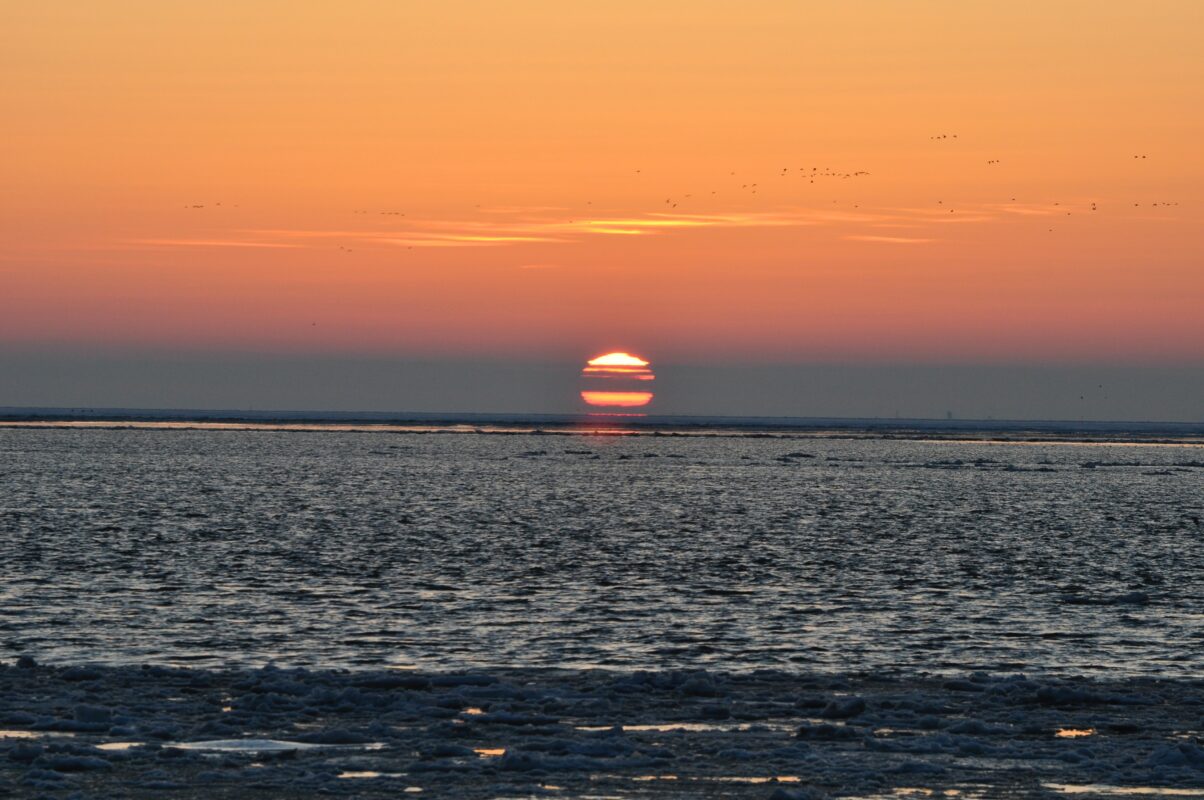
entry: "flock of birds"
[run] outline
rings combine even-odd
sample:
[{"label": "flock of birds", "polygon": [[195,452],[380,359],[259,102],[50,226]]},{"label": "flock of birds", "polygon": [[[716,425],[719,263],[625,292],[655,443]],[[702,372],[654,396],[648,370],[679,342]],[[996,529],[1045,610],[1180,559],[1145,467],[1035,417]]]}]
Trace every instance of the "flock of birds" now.
[{"label": "flock of birds", "polygon": [[[870,176],[870,172],[865,170],[843,171],[825,167],[812,166],[793,168],[783,166],[777,174],[780,179],[796,175],[812,184],[819,180],[847,180]],[[379,210],[355,209],[352,214],[394,217],[405,217],[407,213],[394,210]],[[671,209],[676,209],[680,203],[693,198],[695,193],[686,193],[676,198],[668,196],[663,203]],[[740,183],[739,191],[749,195],[757,195],[759,187],[759,182]],[[1153,209],[1180,206],[1178,201],[1159,201],[1146,204]],[[959,139],[957,134],[930,135],[929,140]],[[207,208],[205,204],[188,204],[183,207],[188,210],[199,210]],[[344,245],[338,245],[338,251],[347,254],[354,253],[353,249]],[[1002,159],[988,159],[985,164],[992,166],[1000,164]],[[1096,201],[1090,201],[1090,212],[1097,212],[1099,207]],[[1138,160],[1149,158],[1147,154],[1137,154],[1132,157]],[[709,195],[713,197],[718,194],[718,190],[710,190]],[[731,171],[728,177],[737,178],[737,172]],[[1054,201],[1051,206],[1061,206],[1060,201]],[[947,213],[954,214],[957,209],[949,208]],[[642,169],[635,169],[634,174],[642,174]],[[1017,203],[1017,197],[1011,197],[1010,202]],[[944,205],[944,200],[936,200],[938,205]],[[1133,203],[1133,207],[1141,207],[1141,203]],[[1073,212],[1065,211],[1065,216],[1071,216]],[[223,203],[217,202],[213,206],[220,207]],[[859,204],[854,203],[852,208],[860,208]],[[1084,400],[1086,396],[1080,395],[1080,400]],[[592,205],[592,201],[587,201],[586,205]],[[413,246],[408,246],[406,250],[412,250]],[[1055,231],[1050,226],[1047,231]],[[316,327],[317,323],[313,322],[311,326]],[[234,208],[240,207],[235,203]]]},{"label": "flock of birds", "polygon": [[[864,170],[839,170],[828,167],[811,166],[807,167],[781,167],[777,174],[779,178],[795,176],[811,184],[825,180],[849,180],[869,176],[871,172]],[[352,214],[394,217],[406,217],[405,211],[354,209]],[[663,202],[668,209],[676,209],[688,200],[694,199],[696,193],[687,193],[668,197]],[[738,191],[734,187],[730,190],[749,196],[757,194],[761,187],[758,181],[740,183]],[[929,140],[939,141],[960,139],[956,133],[941,133],[928,136]],[[1178,206],[1178,201],[1159,201],[1145,204],[1148,208],[1166,208]],[[205,204],[190,204],[183,207],[189,210],[197,210],[206,208]],[[995,166],[1003,163],[1000,158],[986,160],[987,166]],[[1132,159],[1141,160],[1148,159],[1148,154],[1134,154]],[[1093,200],[1090,204],[1090,212],[1096,212],[1100,207]],[[715,198],[720,192],[712,188],[706,196]],[[338,250],[349,253],[354,250],[339,244]],[[731,171],[728,177],[737,178],[737,172]],[[643,169],[635,169],[634,174],[642,174]],[[1133,207],[1142,207],[1141,203],[1134,202]],[[948,213],[953,214],[957,210],[949,208]],[[1071,216],[1073,212],[1065,211],[1065,216]],[[1012,197],[1009,202],[1016,202],[1018,198]],[[1053,202],[1052,206],[1059,206],[1061,202]],[[853,208],[860,208],[860,204],[854,203]],[[944,205],[943,200],[937,200],[937,204]],[[585,205],[592,205],[592,201],[587,201]],[[1049,231],[1055,230],[1050,226]],[[221,206],[220,202],[214,206]]]},{"label": "flock of birds", "polygon": [[[846,171],[833,170],[830,166],[822,168],[814,166],[809,169],[805,167],[793,168],[781,166],[777,177],[787,177],[796,173],[813,185],[817,179],[840,179],[844,180],[871,175],[866,170]],[[694,193],[687,193],[677,197],[665,198],[664,204],[674,210],[683,202],[694,197]],[[760,186],[756,181],[740,184],[739,190],[752,196],[757,194]],[[950,140],[959,138],[957,133],[943,133],[929,136],[929,140]],[[1178,202],[1163,201],[1146,204],[1152,208],[1179,206]],[[995,158],[986,160],[988,167],[1002,164],[1002,159]],[[1090,212],[1097,212],[1099,208],[1097,201],[1090,201]],[[1135,159],[1148,159],[1147,154],[1134,155]],[[635,169],[635,174],[642,174],[642,169]],[[717,190],[711,190],[709,195],[717,195]],[[1017,202],[1017,197],[1011,197],[1009,202]],[[1065,216],[1072,216],[1073,212],[1065,211]],[[1061,202],[1053,202],[1052,206],[1060,206]],[[734,177],[738,174],[733,171],[728,175]],[[957,210],[950,208],[948,212],[952,214]],[[859,204],[854,203],[853,208],[860,208]],[[1141,203],[1134,203],[1134,207],[1140,207]],[[937,200],[938,204],[943,205],[943,201]]]},{"label": "flock of birds", "polygon": [[[797,168],[798,175],[813,185],[817,179],[840,179],[844,180],[857,178],[870,175],[869,171],[859,170],[850,172],[834,170],[830,167],[821,168],[814,166],[809,170],[805,167]],[[738,190],[750,195],[758,194],[759,182],[742,183]],[[694,193],[686,193],[676,200],[672,197],[666,198],[664,202],[671,208],[676,208],[680,202],[694,197]],[[787,177],[794,173],[793,168],[783,167],[777,177]],[[718,190],[710,190],[709,195],[714,196],[718,194]],[[728,176],[735,177],[738,173],[731,171]],[[641,174],[642,170],[636,169],[635,174]]]}]

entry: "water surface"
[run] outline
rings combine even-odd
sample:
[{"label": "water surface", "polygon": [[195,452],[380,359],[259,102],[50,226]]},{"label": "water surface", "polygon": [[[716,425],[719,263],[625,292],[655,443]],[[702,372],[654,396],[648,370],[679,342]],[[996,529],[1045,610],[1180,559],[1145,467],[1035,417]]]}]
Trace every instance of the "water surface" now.
[{"label": "water surface", "polygon": [[1199,675],[1204,669],[1204,509],[1204,448],[806,438],[497,435],[326,431],[18,429],[0,429],[0,648],[45,660],[258,665],[270,660],[295,665],[454,668],[485,666],[858,670],[1032,669],[1115,674]]}]

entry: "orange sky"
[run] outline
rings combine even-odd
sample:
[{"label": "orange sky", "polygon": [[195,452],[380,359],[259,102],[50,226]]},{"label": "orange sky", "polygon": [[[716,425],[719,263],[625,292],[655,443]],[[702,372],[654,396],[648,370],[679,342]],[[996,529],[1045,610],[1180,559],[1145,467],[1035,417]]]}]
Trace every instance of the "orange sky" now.
[{"label": "orange sky", "polygon": [[20,3],[0,1],[0,344],[579,359],[621,348],[664,362],[713,359],[1200,362],[1204,357],[1204,47],[1204,2],[698,2],[207,2]]}]

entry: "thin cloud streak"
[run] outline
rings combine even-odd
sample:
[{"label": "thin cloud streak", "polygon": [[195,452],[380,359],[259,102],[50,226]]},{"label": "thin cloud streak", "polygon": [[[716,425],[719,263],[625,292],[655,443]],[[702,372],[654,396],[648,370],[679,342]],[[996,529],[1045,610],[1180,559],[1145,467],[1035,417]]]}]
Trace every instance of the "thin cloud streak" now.
[{"label": "thin cloud streak", "polygon": [[290,249],[300,248],[304,246],[292,243],[226,240],[159,239],[136,239],[128,240],[128,244],[156,247],[228,247],[251,248],[281,248]]},{"label": "thin cloud streak", "polygon": [[874,235],[854,235],[845,235],[843,238],[848,240],[883,243],[908,244],[916,244],[933,242],[938,240],[930,238],[906,237],[898,237]]},{"label": "thin cloud streak", "polygon": [[562,242],[567,240],[548,237],[516,236],[452,236],[438,237],[414,236],[412,237],[383,237],[361,240],[368,244],[375,243],[412,247],[483,247],[527,243],[547,243]]},{"label": "thin cloud streak", "polygon": [[[734,229],[825,227],[862,227],[868,230],[901,228],[921,232],[923,228],[938,225],[1003,222],[1003,214],[1045,216],[1064,213],[1074,207],[1016,203],[991,205],[967,204],[961,206],[885,208],[876,209],[792,208],[761,212],[676,213],[660,211],[634,215],[611,215],[578,219],[543,214],[547,211],[565,211],[550,207],[495,207],[482,210],[493,218],[485,219],[405,219],[392,228],[345,229],[242,229],[234,234],[256,238],[252,241],[241,239],[141,239],[136,244],[162,246],[280,248],[313,247],[322,240],[338,240],[341,246],[377,246],[413,248],[490,247],[530,244],[578,242],[593,236],[649,236],[703,229]],[[921,243],[936,241],[934,237],[845,233],[841,238],[851,241]]]}]

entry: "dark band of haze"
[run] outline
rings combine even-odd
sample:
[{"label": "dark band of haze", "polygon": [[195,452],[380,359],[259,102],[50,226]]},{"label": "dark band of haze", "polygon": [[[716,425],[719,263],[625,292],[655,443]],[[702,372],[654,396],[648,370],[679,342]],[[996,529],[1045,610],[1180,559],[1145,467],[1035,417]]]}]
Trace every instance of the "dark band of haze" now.
[{"label": "dark band of haze", "polygon": [[[177,408],[512,413],[579,413],[580,363],[491,360],[428,360],[317,355],[117,353],[0,349],[0,406]],[[1193,366],[1074,365],[981,365],[689,364],[657,362],[657,414],[937,418],[988,419],[1204,421],[1204,368]]]}]

